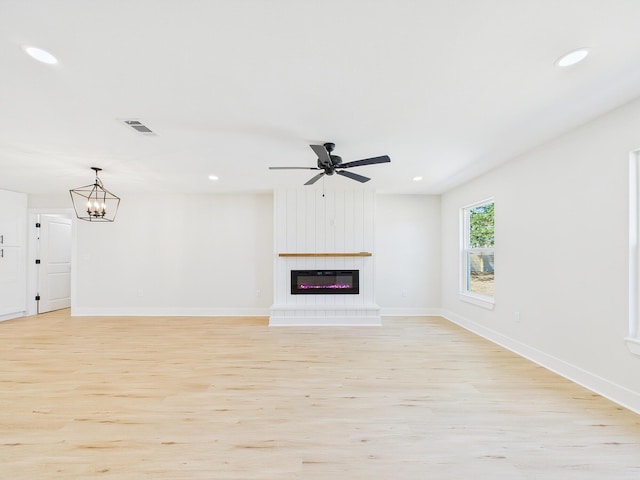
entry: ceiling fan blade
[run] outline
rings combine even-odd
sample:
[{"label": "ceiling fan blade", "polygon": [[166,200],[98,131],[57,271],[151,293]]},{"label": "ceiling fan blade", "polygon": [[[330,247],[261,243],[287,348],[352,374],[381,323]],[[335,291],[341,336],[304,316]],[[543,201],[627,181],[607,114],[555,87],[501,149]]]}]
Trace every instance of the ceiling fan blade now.
[{"label": "ceiling fan blade", "polygon": [[310,146],[316,154],[321,163],[327,165],[331,165],[332,162],[329,153],[324,145],[310,145]]},{"label": "ceiling fan blade", "polygon": [[390,157],[386,155],[383,156],[375,157],[354,161],[341,164],[338,168],[348,168],[358,166],[369,165],[373,164],[386,163],[390,162]]},{"label": "ceiling fan blade", "polygon": [[348,171],[336,171],[337,174],[350,178],[359,182],[364,183],[370,180],[370,178]]},{"label": "ceiling fan blade", "polygon": [[305,183],[304,185],[311,185],[318,181],[319,179],[325,175],[325,173],[323,172],[318,174]]},{"label": "ceiling fan blade", "polygon": [[274,170],[294,169],[313,170],[320,170],[319,168],[315,167],[268,167],[269,169]]}]

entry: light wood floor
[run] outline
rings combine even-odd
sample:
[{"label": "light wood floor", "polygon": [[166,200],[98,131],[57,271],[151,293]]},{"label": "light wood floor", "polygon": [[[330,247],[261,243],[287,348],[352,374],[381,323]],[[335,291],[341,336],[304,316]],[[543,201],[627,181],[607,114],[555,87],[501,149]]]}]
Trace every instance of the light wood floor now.
[{"label": "light wood floor", "polygon": [[528,479],[595,480],[640,479],[640,417],[437,317],[386,319],[382,328],[359,327],[267,328],[267,319],[175,317],[73,318],[65,311],[0,323],[0,478],[13,479],[352,479]]}]

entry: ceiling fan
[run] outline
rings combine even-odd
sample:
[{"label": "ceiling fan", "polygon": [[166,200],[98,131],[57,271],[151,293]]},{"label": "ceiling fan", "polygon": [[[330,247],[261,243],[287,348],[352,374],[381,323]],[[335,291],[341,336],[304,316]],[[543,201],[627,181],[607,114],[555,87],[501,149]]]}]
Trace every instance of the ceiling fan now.
[{"label": "ceiling fan", "polygon": [[317,154],[317,167],[268,167],[273,170],[286,169],[323,170],[303,185],[312,185],[325,175],[332,175],[335,173],[362,183],[369,182],[370,178],[360,175],[344,169],[360,166],[390,162],[390,158],[387,155],[342,163],[342,157],[331,154],[335,147],[335,143],[326,143],[323,145],[310,145],[311,149]]}]

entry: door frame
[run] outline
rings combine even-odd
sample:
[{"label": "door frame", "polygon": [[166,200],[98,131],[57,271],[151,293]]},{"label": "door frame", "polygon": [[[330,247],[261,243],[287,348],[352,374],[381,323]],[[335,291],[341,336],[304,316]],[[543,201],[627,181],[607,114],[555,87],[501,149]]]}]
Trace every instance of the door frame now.
[{"label": "door frame", "polygon": [[28,215],[27,235],[28,239],[27,252],[27,305],[26,316],[37,315],[37,304],[35,298],[38,290],[37,273],[35,262],[37,257],[36,228],[35,226],[38,215],[44,214],[53,215],[63,215],[71,218],[71,291],[71,308],[74,309],[75,289],[76,235],[76,216],[73,208],[28,208]]}]

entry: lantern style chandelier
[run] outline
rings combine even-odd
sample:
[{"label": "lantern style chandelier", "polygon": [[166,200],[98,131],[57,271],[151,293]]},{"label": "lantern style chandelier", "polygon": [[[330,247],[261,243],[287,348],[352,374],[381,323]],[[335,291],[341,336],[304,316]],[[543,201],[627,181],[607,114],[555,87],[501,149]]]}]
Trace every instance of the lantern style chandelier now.
[{"label": "lantern style chandelier", "polygon": [[113,222],[115,218],[118,208],[121,199],[105,188],[98,175],[102,169],[97,167],[91,167],[95,172],[95,183],[83,186],[70,190],[71,199],[78,219],[93,222]]}]

